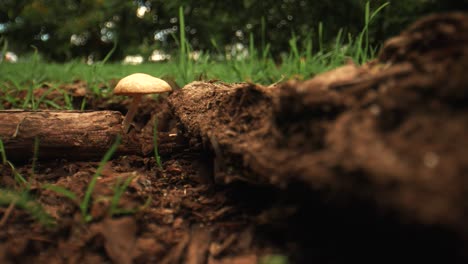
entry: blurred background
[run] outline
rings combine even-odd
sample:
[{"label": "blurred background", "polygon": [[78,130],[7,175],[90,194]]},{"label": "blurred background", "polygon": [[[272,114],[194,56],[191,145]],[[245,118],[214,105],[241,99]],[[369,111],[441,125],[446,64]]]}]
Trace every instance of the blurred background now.
[{"label": "blurred background", "polygon": [[[185,23],[184,33],[192,51],[210,52],[241,53],[251,44],[261,51],[268,45],[272,56],[276,58],[289,49],[288,41],[293,36],[299,40],[309,38],[316,39],[320,32],[323,43],[331,43],[341,28],[348,37],[357,35],[362,29],[365,22],[365,0],[323,1],[299,0],[283,0],[279,1],[267,0],[216,1],[200,0],[173,0],[169,1],[151,0],[0,0],[0,39],[4,48],[12,58],[26,56],[37,50],[42,58],[49,61],[61,62],[73,60],[87,61],[100,60],[114,48],[109,61],[126,60],[130,63],[167,60],[177,53],[180,39],[179,28],[181,24],[179,11],[183,8]],[[394,0],[390,1],[376,0],[370,2],[372,8],[376,8],[389,1],[389,5],[373,20],[369,30],[371,43],[377,45],[398,32],[414,20],[429,13],[456,10],[468,10],[468,0],[447,1],[427,0]]]}]

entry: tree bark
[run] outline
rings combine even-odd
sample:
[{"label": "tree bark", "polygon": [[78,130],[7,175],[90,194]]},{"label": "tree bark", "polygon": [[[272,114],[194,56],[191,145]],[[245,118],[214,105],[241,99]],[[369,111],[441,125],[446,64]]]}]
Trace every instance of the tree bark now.
[{"label": "tree bark", "polygon": [[[0,111],[0,137],[3,142],[7,158],[13,160],[28,160],[34,156],[34,146],[37,139],[38,145],[37,158],[43,159],[60,158],[78,160],[101,158],[115,141],[117,135],[122,135],[122,140],[116,154],[153,155],[152,129],[138,131],[132,130],[129,134],[123,133],[122,123],[123,117],[119,111],[39,111],[15,110]],[[172,144],[168,133],[159,133],[159,141],[161,146],[162,154],[170,152]]]}]

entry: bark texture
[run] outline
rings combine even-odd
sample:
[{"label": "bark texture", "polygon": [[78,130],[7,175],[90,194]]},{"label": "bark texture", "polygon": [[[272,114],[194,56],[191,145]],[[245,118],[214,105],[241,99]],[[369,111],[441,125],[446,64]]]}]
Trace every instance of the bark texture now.
[{"label": "bark texture", "polygon": [[92,159],[101,158],[113,143],[118,135],[123,135],[122,143],[117,151],[122,154],[143,154],[142,149],[141,142],[132,137],[133,134],[125,135],[123,134],[121,125],[123,118],[120,112],[114,111],[91,111],[87,112],[73,111],[37,111],[8,110],[4,111],[0,111],[0,136],[4,145],[7,157],[16,160],[27,160],[33,156],[35,140],[38,140],[38,158]]}]

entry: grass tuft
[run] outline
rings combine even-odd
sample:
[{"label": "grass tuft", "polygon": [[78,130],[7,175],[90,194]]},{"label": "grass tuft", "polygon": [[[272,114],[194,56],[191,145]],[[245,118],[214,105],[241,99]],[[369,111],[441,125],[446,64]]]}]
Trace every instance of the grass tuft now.
[{"label": "grass tuft", "polygon": [[80,205],[80,207],[81,213],[84,218],[85,222],[88,222],[92,220],[92,216],[88,214],[88,210],[90,206],[91,196],[97,182],[97,180],[100,176],[104,167],[106,164],[110,159],[117,149],[120,144],[121,140],[121,136],[119,135],[118,135],[115,141],[108,151],[105,154],[103,158],[100,162],[98,167],[90,182],[86,191],[83,199]]},{"label": "grass tuft", "polygon": [[77,195],[73,192],[63,187],[55,185],[50,184],[46,184],[42,185],[42,189],[50,190],[59,194],[75,202],[79,203],[79,207],[80,209],[83,222],[88,222],[92,220],[92,216],[88,213],[91,203],[91,197],[98,179],[100,176],[104,167],[110,159],[117,149],[120,144],[122,136],[118,135],[115,141],[106,153],[100,162],[99,165],[91,179],[86,190],[85,194],[83,198],[80,203]]},{"label": "grass tuft", "polygon": [[114,194],[112,198],[111,197],[111,202],[110,206],[109,213],[111,217],[115,215],[122,214],[131,213],[135,211],[131,210],[118,208],[118,205],[121,198],[125,192],[131,182],[136,177],[132,176],[131,177],[127,177],[122,183],[122,178],[118,178],[118,179],[114,187]]},{"label": "grass tuft", "polygon": [[54,219],[44,210],[40,204],[36,202],[34,198],[30,196],[27,192],[17,192],[10,190],[0,189],[0,206],[8,206],[12,204],[15,206],[24,210],[40,223],[47,227],[51,227],[55,225]]}]

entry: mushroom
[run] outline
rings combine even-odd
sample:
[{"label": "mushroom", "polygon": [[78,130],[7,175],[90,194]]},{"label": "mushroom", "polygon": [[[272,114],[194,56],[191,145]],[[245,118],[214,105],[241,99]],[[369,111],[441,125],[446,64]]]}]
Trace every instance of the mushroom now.
[{"label": "mushroom", "polygon": [[119,81],[114,89],[114,94],[118,95],[122,95],[133,96],[133,100],[126,115],[122,124],[124,133],[127,133],[130,127],[130,125],[136,113],[136,111],[143,95],[148,94],[157,94],[172,91],[171,86],[165,81],[147,74],[140,73],[136,73],[128,76],[124,78]]}]

